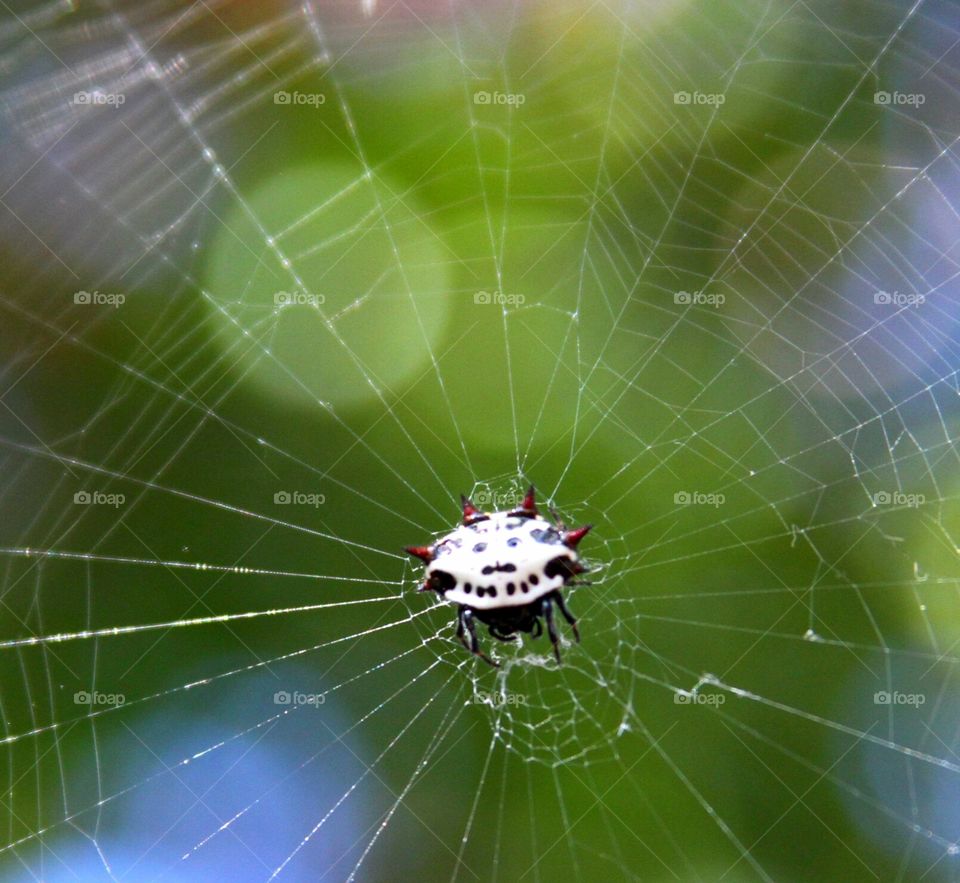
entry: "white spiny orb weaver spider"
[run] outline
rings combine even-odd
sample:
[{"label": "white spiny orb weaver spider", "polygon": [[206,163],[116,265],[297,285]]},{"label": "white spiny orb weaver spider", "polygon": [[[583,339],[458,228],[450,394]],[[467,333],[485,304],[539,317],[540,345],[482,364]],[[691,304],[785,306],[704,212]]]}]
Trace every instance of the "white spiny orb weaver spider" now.
[{"label": "white spiny orb weaver spider", "polygon": [[545,621],[556,659],[560,665],[559,640],[553,615],[553,605],[557,606],[579,642],[577,623],[564,602],[561,589],[587,570],[577,552],[577,546],[593,525],[568,531],[559,519],[553,524],[540,515],[535,502],[535,490],[532,485],[518,508],[488,514],[479,511],[467,497],[462,497],[463,523],[430,546],[406,547],[405,551],[426,562],[426,578],[419,590],[437,592],[444,600],[457,605],[457,637],[469,651],[495,667],[499,665],[481,650],[476,632],[476,619],[487,625],[490,635],[500,641],[513,641],[518,632],[530,633],[534,639],[542,634],[541,618]]}]

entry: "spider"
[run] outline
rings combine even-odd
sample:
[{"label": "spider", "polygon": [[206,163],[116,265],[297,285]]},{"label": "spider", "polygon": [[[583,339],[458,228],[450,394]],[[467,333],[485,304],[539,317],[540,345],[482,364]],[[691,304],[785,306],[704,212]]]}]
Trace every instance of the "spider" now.
[{"label": "spider", "polygon": [[545,622],[558,665],[561,661],[558,636],[554,619],[554,604],[560,611],[579,643],[580,638],[576,620],[568,610],[560,590],[588,569],[578,557],[577,546],[593,525],[568,531],[553,512],[556,525],[539,515],[535,500],[535,489],[531,485],[519,508],[487,514],[478,510],[469,498],[462,496],[463,517],[461,525],[429,546],[409,546],[404,550],[426,563],[426,578],[419,591],[435,591],[445,600],[457,605],[457,637],[467,650],[494,667],[500,666],[481,650],[476,631],[476,621],[486,624],[491,637],[504,642],[515,640],[517,632],[530,633],[535,639],[543,633],[542,617]]}]

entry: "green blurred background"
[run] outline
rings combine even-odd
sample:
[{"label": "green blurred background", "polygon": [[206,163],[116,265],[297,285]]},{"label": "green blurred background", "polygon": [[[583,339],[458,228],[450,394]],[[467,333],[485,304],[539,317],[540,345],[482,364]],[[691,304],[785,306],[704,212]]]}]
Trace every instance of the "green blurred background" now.
[{"label": "green blurred background", "polygon": [[[956,53],[957,7],[949,4],[627,3],[168,4],[9,9],[4,38],[2,336],[2,556],[3,880],[350,879],[955,880],[957,872],[957,518]],[[461,491],[496,509],[532,482],[568,522],[596,524],[584,547],[594,584],[569,593],[584,636],[555,669],[542,641],[498,648],[499,672],[469,658],[453,639],[453,610],[417,594],[418,568],[399,552],[455,525]]]}]

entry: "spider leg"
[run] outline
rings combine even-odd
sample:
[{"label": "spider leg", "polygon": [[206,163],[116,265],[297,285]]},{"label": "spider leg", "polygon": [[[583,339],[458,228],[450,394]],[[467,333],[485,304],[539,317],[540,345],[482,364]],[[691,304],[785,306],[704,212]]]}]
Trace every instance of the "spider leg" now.
[{"label": "spider leg", "polygon": [[542,602],[541,606],[542,614],[546,621],[548,633],[553,646],[554,652],[558,665],[562,664],[558,645],[559,639],[556,629],[553,613],[553,607],[550,597],[545,597]]},{"label": "spider leg", "polygon": [[557,528],[562,534],[566,529],[565,524],[559,513],[554,506],[550,505],[549,507],[549,511],[554,521]]},{"label": "spider leg", "polygon": [[[499,667],[499,663],[496,662],[489,657],[480,649],[479,642],[476,632],[476,627],[473,615],[470,610],[460,605],[458,616],[458,627],[457,634],[463,644],[470,652],[479,657],[493,667]],[[470,639],[468,643],[464,634],[464,626],[469,633]]]},{"label": "spider leg", "polygon": [[508,642],[516,640],[516,634],[514,633],[507,634],[502,632],[494,626],[489,626],[488,630],[491,636],[503,642]]},{"label": "spider leg", "polygon": [[565,619],[570,626],[578,644],[580,641],[580,637],[576,618],[570,613],[560,592],[556,592],[555,597],[556,603]]},{"label": "spider leg", "polygon": [[539,638],[542,634],[542,625],[539,618],[534,618],[533,623],[531,630],[531,638]]}]

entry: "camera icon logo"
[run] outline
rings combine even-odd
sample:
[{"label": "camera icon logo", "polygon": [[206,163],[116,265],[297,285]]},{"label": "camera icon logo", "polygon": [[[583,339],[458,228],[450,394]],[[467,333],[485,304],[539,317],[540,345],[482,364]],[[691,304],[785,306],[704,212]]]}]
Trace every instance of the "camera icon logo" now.
[{"label": "camera icon logo", "polygon": [[674,494],[674,505],[689,505],[691,501],[691,496],[689,492],[683,491],[679,491]]},{"label": "camera icon logo", "polygon": [[674,298],[674,302],[679,305],[690,305],[692,302],[692,296],[690,292],[686,291],[680,291],[675,293]]},{"label": "camera icon logo", "polygon": [[873,501],[874,505],[888,505],[893,501],[890,493],[885,491],[881,491],[873,494]]},{"label": "camera icon logo", "polygon": [[274,704],[281,705],[289,705],[291,702],[291,694],[287,691],[276,691],[273,697]]},{"label": "camera icon logo", "polygon": [[273,98],[275,104],[282,105],[290,104],[292,99],[291,93],[282,90],[274,93]]},{"label": "camera icon logo", "polygon": [[891,102],[891,93],[886,91],[879,91],[874,94],[874,103],[878,105],[889,105]]},{"label": "camera icon logo", "polygon": [[691,93],[687,91],[674,92],[673,99],[674,103],[678,105],[687,105],[691,104],[692,98]]},{"label": "camera icon logo", "polygon": [[74,694],[73,700],[75,704],[82,705],[91,705],[91,694],[86,691],[79,691]]},{"label": "camera icon logo", "polygon": [[291,494],[287,491],[279,491],[275,493],[273,498],[274,504],[283,505],[287,505],[291,503]]},{"label": "camera icon logo", "polygon": [[74,303],[86,305],[90,304],[92,299],[91,293],[86,291],[79,291],[74,293]]},{"label": "camera icon logo", "polygon": [[882,291],[877,291],[874,296],[874,303],[880,305],[889,305],[893,302],[893,297],[890,292]]},{"label": "camera icon logo", "polygon": [[488,105],[492,103],[492,97],[490,92],[481,90],[474,93],[473,99],[475,104],[480,105]]},{"label": "camera icon logo", "polygon": [[490,304],[492,301],[492,296],[490,292],[484,291],[479,291],[474,294],[474,304]]},{"label": "camera icon logo", "polygon": [[79,491],[74,494],[73,499],[74,504],[87,505],[93,501],[90,493],[85,491]]}]

